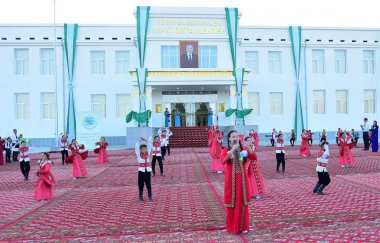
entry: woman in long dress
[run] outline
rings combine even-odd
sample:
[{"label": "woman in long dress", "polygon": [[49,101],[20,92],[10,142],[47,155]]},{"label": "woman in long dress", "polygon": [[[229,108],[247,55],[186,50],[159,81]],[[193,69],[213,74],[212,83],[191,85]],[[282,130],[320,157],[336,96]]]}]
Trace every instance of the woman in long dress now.
[{"label": "woman in long dress", "polygon": [[265,189],[263,180],[258,164],[258,162],[254,143],[250,137],[246,137],[245,140],[245,146],[248,152],[248,174],[250,185],[251,193],[252,197],[255,197],[256,199],[260,199],[261,195],[265,193]]},{"label": "woman in long dress", "polygon": [[226,166],[224,192],[224,201],[227,209],[226,222],[227,233],[237,234],[241,232],[244,234],[248,233],[249,227],[249,218],[248,205],[250,201],[249,182],[247,168],[246,164],[248,155],[247,151],[243,149],[242,145],[239,140],[239,134],[233,130],[228,133],[228,147],[222,150],[221,160]]},{"label": "woman in long dress", "polygon": [[110,162],[109,161],[108,155],[107,148],[109,145],[105,140],[106,139],[102,136],[98,142],[96,142],[96,146],[99,146],[93,151],[98,154],[97,163],[101,164],[106,163]]},{"label": "woman in long dress", "polygon": [[219,133],[218,134],[218,135],[213,137],[211,141],[212,154],[211,155],[212,159],[212,163],[210,167],[210,171],[212,172],[223,173],[225,169],[223,165],[220,160],[221,158],[222,146],[222,142],[224,135],[225,134]]},{"label": "woman in long dress", "polygon": [[310,150],[308,142],[308,134],[307,130],[303,129],[302,132],[301,136],[302,140],[300,147],[299,155],[304,156],[310,156]]},{"label": "woman in long dress", "polygon": [[210,109],[208,112],[208,126],[212,126],[213,124],[213,112],[211,108]]},{"label": "woman in long dress", "polygon": [[38,182],[37,186],[35,190],[35,200],[39,201],[41,200],[45,200],[52,199],[53,195],[52,188],[55,184],[56,183],[53,175],[51,172],[51,167],[52,161],[51,161],[48,153],[43,153],[42,155],[42,159],[38,161],[40,167],[37,173],[36,174],[38,177]]},{"label": "woman in long dress", "polygon": [[378,130],[379,128],[377,124],[377,123],[376,119],[374,122],[373,120],[373,124],[371,130],[371,140],[372,152],[377,152],[378,150]]},{"label": "woman in long dress", "polygon": [[3,150],[3,145],[5,142],[5,140],[0,137],[0,165],[3,165],[4,161]]},{"label": "woman in long dress", "polygon": [[176,109],[175,114],[175,127],[181,127],[181,120],[180,111],[179,113],[178,109]]},{"label": "woman in long dress", "polygon": [[341,167],[349,167],[349,166],[354,164],[355,162],[354,158],[352,155],[352,154],[351,150],[354,145],[355,144],[351,142],[350,137],[347,137],[347,134],[344,132],[343,131],[340,135],[339,141],[340,145],[339,151],[340,159],[340,163]]},{"label": "woman in long dress", "polygon": [[66,163],[72,163],[73,165],[73,170],[72,174],[74,179],[75,179],[79,177],[84,177],[88,176],[88,173],[86,168],[84,162],[88,155],[88,151],[85,150],[85,146],[82,144],[83,145],[78,145],[76,139],[73,139],[71,144],[67,147],[71,150],[71,155],[65,159]]}]

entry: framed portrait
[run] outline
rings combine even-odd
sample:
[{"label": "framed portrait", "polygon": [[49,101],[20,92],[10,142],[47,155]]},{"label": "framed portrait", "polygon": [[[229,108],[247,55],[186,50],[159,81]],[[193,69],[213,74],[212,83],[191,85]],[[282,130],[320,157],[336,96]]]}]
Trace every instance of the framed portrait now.
[{"label": "framed portrait", "polygon": [[198,50],[198,41],[180,41],[180,68],[197,68],[199,67]]},{"label": "framed portrait", "polygon": [[157,113],[161,113],[162,111],[162,105],[160,104],[156,104],[155,107],[155,112]]}]

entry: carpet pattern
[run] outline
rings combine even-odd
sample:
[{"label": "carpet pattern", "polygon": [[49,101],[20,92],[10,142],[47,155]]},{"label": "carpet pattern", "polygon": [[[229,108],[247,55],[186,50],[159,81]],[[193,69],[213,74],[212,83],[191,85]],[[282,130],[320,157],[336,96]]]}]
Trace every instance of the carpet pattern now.
[{"label": "carpet pattern", "polygon": [[[352,151],[357,162],[352,168],[341,168],[339,164],[338,147],[332,144],[331,149],[332,156],[329,166],[332,182],[325,190],[328,195],[320,196],[313,193],[312,189],[317,180],[315,169],[315,156],[319,146],[311,146],[312,156],[306,158],[298,156],[298,146],[286,148],[286,171],[285,175],[275,172],[275,155],[272,147],[260,147],[258,153],[259,164],[266,188],[266,193],[260,201],[253,199],[249,207],[251,228],[249,235],[229,235],[225,229],[225,211],[223,205],[224,175],[209,172],[211,162],[207,148],[173,148],[171,156],[167,156],[164,162],[164,176],[152,177],[152,185],[154,202],[138,203],[137,167],[133,150],[110,151],[110,163],[105,165],[96,164],[96,157],[92,153],[85,162],[89,172],[89,177],[75,180],[71,177],[72,166],[60,165],[60,154],[52,154],[52,158],[57,162],[51,169],[58,182],[53,191],[55,198],[49,201],[35,202],[33,195],[37,180],[33,174],[38,168],[36,162],[38,155],[32,157],[31,181],[23,182],[18,162],[0,166],[0,241],[13,242],[257,242],[380,242],[380,155],[357,148]],[[160,171],[157,163],[155,171]],[[146,189],[143,196],[147,199]]]}]

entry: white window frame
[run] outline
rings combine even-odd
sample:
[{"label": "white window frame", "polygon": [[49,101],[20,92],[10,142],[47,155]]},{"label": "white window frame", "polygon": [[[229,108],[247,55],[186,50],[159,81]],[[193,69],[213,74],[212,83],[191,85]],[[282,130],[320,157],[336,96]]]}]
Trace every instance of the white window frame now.
[{"label": "white window frame", "polygon": [[[374,74],[375,72],[375,58],[376,54],[375,50],[363,50],[363,73],[368,74]],[[370,53],[373,55],[371,55],[372,57],[371,58],[367,58],[365,54],[366,53]]]},{"label": "white window frame", "polygon": [[[218,50],[217,45],[200,45],[199,48],[199,67],[201,68],[205,68],[210,69],[219,67],[218,66]],[[211,48],[215,48],[215,51],[216,55],[211,55]],[[203,57],[205,57],[208,59],[208,63],[207,64],[203,63]],[[215,58],[215,66],[211,66],[212,62],[211,63],[212,58]],[[207,53],[203,53],[205,52],[205,48],[208,48]]]},{"label": "white window frame", "polygon": [[[130,67],[130,51],[128,50],[116,50],[115,53],[115,74],[121,75],[125,75],[129,73],[128,72]],[[126,59],[124,59],[118,58],[118,53],[122,53],[127,55]],[[120,64],[121,70],[118,69],[119,65],[117,64]]]},{"label": "white window frame", "polygon": [[[270,92],[269,95],[269,100],[270,104],[269,107],[270,111],[270,115],[275,116],[282,116],[283,114],[283,92]],[[273,101],[274,103],[274,113],[272,113],[272,95],[274,95],[275,94],[281,94],[281,100]],[[280,106],[280,108],[277,107]]]},{"label": "white window frame", "polygon": [[[98,116],[102,118],[106,118],[107,116],[107,98],[106,94],[91,94],[91,112],[98,115]],[[100,103],[95,103],[94,101],[94,97],[97,96],[104,96],[104,104]],[[101,114],[97,112],[94,111],[96,110],[95,107],[96,105],[101,106],[105,105],[104,106],[104,114]]]},{"label": "white window frame", "polygon": [[[334,51],[334,59],[335,73],[338,74],[346,74],[347,72],[347,50],[345,49],[337,49],[335,50]],[[338,53],[340,52],[344,53],[344,58],[342,59],[338,57],[337,53]],[[340,69],[342,68],[343,70]]]},{"label": "white window frame", "polygon": [[[253,73],[259,73],[259,52],[257,51],[246,51],[245,54],[245,60],[246,68],[249,68],[252,74]],[[251,56],[249,55],[252,54]]]},{"label": "white window frame", "polygon": [[[29,49],[27,48],[15,48],[14,51],[14,71],[15,75],[20,76],[28,75],[29,73]],[[25,59],[17,57],[17,51],[26,51],[27,54],[26,55]],[[22,68],[20,72],[17,68],[18,66],[18,63],[20,63]]]},{"label": "white window frame", "polygon": [[[105,75],[105,51],[103,50],[91,50],[90,53],[90,64],[91,74],[94,75]],[[102,60],[101,58],[97,59],[93,58],[94,57],[96,53],[102,53],[104,58]],[[95,71],[94,68],[96,65],[97,69]]]},{"label": "white window frame", "polygon": [[[42,92],[41,95],[41,119],[46,120],[50,120],[55,119],[55,96],[54,92]],[[53,101],[49,102],[44,101],[45,94],[46,95],[52,95],[52,100]],[[44,117],[45,111],[44,113],[46,105],[47,107],[47,117]]]},{"label": "white window frame", "polygon": [[[324,74],[325,72],[325,50],[323,49],[312,49],[312,73],[317,74]],[[316,53],[320,53],[322,54],[320,58],[318,56],[318,58],[313,55]]]},{"label": "white window frame", "polygon": [[[325,115],[326,113],[326,90],[313,90],[313,114],[316,115]],[[316,92],[323,92],[323,97],[322,99],[316,98]],[[322,102],[322,106],[321,104]],[[321,108],[322,107],[324,108]]]},{"label": "white window frame", "polygon": [[[15,120],[29,120],[30,118],[30,94],[28,93],[16,93],[14,94],[15,106],[15,110],[14,108],[15,114]],[[17,103],[18,95],[27,95],[27,97],[28,103]],[[22,117],[18,117],[19,112],[19,109],[22,109],[22,113],[21,111]]]},{"label": "white window frame", "polygon": [[[336,114],[342,115],[346,115],[349,114],[349,103],[348,105],[349,97],[348,90],[336,90],[335,94],[336,98]],[[346,101],[338,99],[338,92],[340,91],[344,91],[346,94]],[[346,112],[344,112],[344,107],[343,105],[342,107],[342,102],[344,106],[344,101],[345,102],[346,108],[345,107]],[[340,103],[340,105],[337,104]],[[340,111],[339,109],[340,107]]]},{"label": "white window frame", "polygon": [[[125,117],[132,109],[132,98],[131,94],[116,94],[116,114],[117,118],[125,118]],[[129,101],[124,103],[119,102],[119,100],[121,96],[126,96]],[[126,110],[126,114],[120,114],[120,106],[124,106],[124,108],[122,108]],[[128,108],[125,108],[129,106],[129,110]]]},{"label": "white window frame", "polygon": [[[180,57],[179,50],[179,46],[177,45],[161,45],[161,68],[180,68],[180,60],[179,55]],[[164,59],[165,57],[168,58],[169,62],[168,61],[169,65],[168,67],[164,67]],[[169,52],[169,54],[168,55],[164,55],[164,48],[168,48]],[[174,66],[172,62],[171,64],[171,57],[175,57],[176,59],[175,65]],[[176,49],[175,53],[171,53],[171,48]]]},{"label": "white window frame", "polygon": [[[260,116],[260,93],[258,92],[249,92],[247,97],[249,109],[253,109],[251,113],[249,114],[252,116]],[[254,101],[255,100],[249,100],[252,98],[256,99],[256,105]]]},{"label": "white window frame", "polygon": [[[43,75],[53,75],[54,73],[54,49],[52,48],[41,48],[40,51],[40,74]],[[53,56],[51,59],[47,59],[43,57],[43,52],[45,51],[49,51],[53,52]],[[45,64],[46,66],[47,71],[46,73],[44,72],[45,68]]]},{"label": "white window frame", "polygon": [[[277,74],[282,73],[282,52],[280,51],[268,51],[268,69],[269,73]],[[270,55],[272,54],[276,54],[274,53],[279,54],[278,56]]]},{"label": "white window frame", "polygon": [[[365,89],[364,91],[363,89],[364,112],[366,114],[375,114],[376,110],[376,89]],[[372,92],[372,94],[373,98],[369,98],[366,94],[366,92]]]}]

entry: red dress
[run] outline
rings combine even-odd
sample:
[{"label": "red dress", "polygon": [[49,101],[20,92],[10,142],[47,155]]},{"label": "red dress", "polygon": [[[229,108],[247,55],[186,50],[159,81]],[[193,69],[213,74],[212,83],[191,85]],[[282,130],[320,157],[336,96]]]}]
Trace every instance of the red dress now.
[{"label": "red dress", "polygon": [[107,149],[106,148],[110,145],[106,142],[102,143],[102,144],[99,142],[96,143],[97,147],[99,145],[100,147],[98,151],[98,154],[97,163],[103,164],[101,163],[108,163],[109,161]]},{"label": "red dress", "polygon": [[236,234],[240,232],[249,230],[249,218],[248,205],[250,200],[249,183],[248,175],[247,170],[247,166],[242,165],[245,162],[240,162],[238,156],[233,157],[227,153],[230,149],[226,148],[222,150],[221,160],[222,158],[222,163],[226,165],[225,177],[224,194],[224,199],[225,205],[227,209],[226,224],[227,232],[229,233]]},{"label": "red dress", "polygon": [[37,173],[38,178],[38,182],[37,186],[35,190],[35,200],[39,201],[43,200],[53,199],[52,186],[55,185],[55,180],[53,175],[50,170],[51,164],[51,162],[42,161],[40,165],[40,169]]},{"label": "red dress", "polygon": [[211,142],[212,154],[212,156],[211,156],[213,160],[212,163],[210,167],[210,171],[215,172],[219,171],[223,171],[225,170],[224,166],[220,161],[222,149],[221,142],[217,137],[214,137]]},{"label": "red dress", "polygon": [[310,151],[308,141],[308,137],[307,133],[305,136],[305,134],[301,134],[302,141],[300,147],[299,155],[304,156],[310,156]]},{"label": "red dress", "polygon": [[344,139],[343,138],[339,138],[340,148],[339,147],[340,163],[342,165],[346,165],[344,166],[353,165],[355,162],[354,158],[352,155],[351,149],[354,145],[354,143],[348,143],[349,140],[350,142],[350,138],[348,137]]},{"label": "red dress", "polygon": [[258,164],[257,156],[255,150],[253,153],[249,153],[248,156],[249,163],[248,164],[248,176],[250,184],[250,192],[252,196],[256,196],[261,195],[265,193],[265,189],[263,180]]},{"label": "red dress", "polygon": [[71,150],[71,155],[65,159],[66,163],[73,163],[73,171],[72,173],[73,177],[86,177],[88,174],[83,160],[87,158],[88,154],[88,151],[87,151],[80,153],[80,149],[81,150],[85,149],[84,145],[79,146],[71,144],[67,148]]}]

